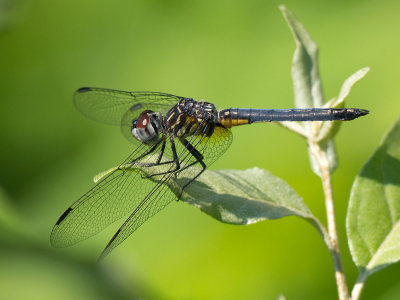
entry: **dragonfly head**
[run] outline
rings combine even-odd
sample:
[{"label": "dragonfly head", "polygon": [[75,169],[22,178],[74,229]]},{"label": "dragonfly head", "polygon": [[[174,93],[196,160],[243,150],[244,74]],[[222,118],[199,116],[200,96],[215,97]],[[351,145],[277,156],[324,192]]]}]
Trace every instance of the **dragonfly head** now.
[{"label": "dragonfly head", "polygon": [[145,144],[155,144],[160,141],[161,122],[159,116],[151,110],[146,110],[141,113],[137,119],[132,121],[132,135],[139,141]]}]

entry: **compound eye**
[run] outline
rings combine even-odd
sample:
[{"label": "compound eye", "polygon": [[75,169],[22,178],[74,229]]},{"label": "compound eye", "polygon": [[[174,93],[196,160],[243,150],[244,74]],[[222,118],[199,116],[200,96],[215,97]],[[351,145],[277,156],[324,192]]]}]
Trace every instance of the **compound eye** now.
[{"label": "compound eye", "polygon": [[147,112],[144,112],[140,114],[137,120],[136,128],[146,128],[150,123],[150,119]]},{"label": "compound eye", "polygon": [[157,143],[160,139],[158,132],[158,128],[156,123],[158,119],[153,115],[151,115],[152,111],[146,110],[141,113],[136,120],[132,121],[132,135],[138,140],[143,143],[148,144],[152,144]]}]

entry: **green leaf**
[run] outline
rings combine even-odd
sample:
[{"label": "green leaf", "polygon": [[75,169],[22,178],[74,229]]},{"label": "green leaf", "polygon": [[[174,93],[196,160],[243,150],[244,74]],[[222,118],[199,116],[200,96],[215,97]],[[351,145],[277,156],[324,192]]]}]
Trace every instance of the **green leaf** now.
[{"label": "green leaf", "polygon": [[369,275],[400,260],[400,118],[399,118],[382,143],[360,172],[356,178],[352,188],[349,206],[347,216],[347,231],[350,249],[354,261],[361,270]]},{"label": "green leaf", "polygon": [[[324,103],[322,85],[318,69],[318,46],[312,39],[304,27],[296,18],[292,12],[284,6],[279,6],[294,36],[296,47],[292,62],[292,76],[294,88],[295,105],[297,108],[322,107]],[[337,158],[334,141],[326,141],[321,146],[327,153],[331,172],[333,172],[337,165]],[[303,122],[304,132],[303,136],[305,136],[310,140],[315,139],[319,134],[315,129],[315,125],[309,122]],[[310,164],[314,173],[321,177],[319,166],[309,149]],[[293,131],[298,132],[290,128],[286,125],[282,124]]]},{"label": "green leaf", "polygon": [[335,108],[339,108],[343,107],[344,101],[350,93],[350,92],[356,83],[360,80],[368,73],[370,69],[369,67],[366,67],[359,70],[346,79],[342,86],[338,96],[332,104],[324,106],[326,107]]},{"label": "green leaf", "polygon": [[[302,24],[296,18],[292,12],[284,6],[279,6],[294,36],[296,47],[292,62],[292,76],[294,88],[295,106],[299,108],[308,107],[322,107],[339,108],[344,106],[344,100],[349,94],[352,88],[369,70],[369,68],[364,68],[356,72],[345,81],[338,96],[330,101],[324,104],[324,100],[321,81],[318,69],[318,46],[312,39]],[[327,153],[331,174],[338,166],[335,145],[333,138],[340,128],[341,122],[307,122],[291,124],[295,122],[280,122],[281,125],[297,133],[311,141],[319,144],[320,148]],[[321,177],[319,164],[309,149],[310,164],[314,173]]]},{"label": "green leaf", "polygon": [[[213,171],[207,170],[198,178],[186,188],[182,195],[180,200],[192,205],[200,209],[207,214],[222,222],[240,225],[252,224],[263,220],[276,219],[292,215],[301,217],[308,220],[314,225],[318,222],[306,205],[301,197],[284,181],[274,176],[269,172],[259,168],[253,168],[245,170],[225,170]],[[171,176],[171,180],[167,183],[169,187],[178,197],[181,193],[179,182],[182,180],[187,183],[186,178],[179,178],[175,176]],[[96,182],[114,170],[138,172],[140,167],[126,168],[122,166],[112,168],[95,176]],[[144,180],[158,181],[152,177]]]},{"label": "green leaf", "polygon": [[[344,107],[345,101],[351,90],[357,82],[363,78],[369,71],[369,66],[359,70],[346,79],[342,86],[338,96],[325,103],[324,107],[329,108],[340,108]],[[315,125],[319,127],[314,129],[318,134],[317,140],[320,141],[326,139],[332,139],[337,133],[342,123],[341,121],[334,121],[332,122],[314,122]]]},{"label": "green leaf", "polygon": [[314,222],[314,217],[299,195],[284,181],[274,176],[269,172],[259,168],[253,168],[245,170],[231,170],[205,171],[203,175],[189,186],[183,194],[182,200],[187,203],[199,208],[205,213],[222,222],[233,224],[242,225],[255,223],[264,220],[276,219],[292,215],[298,216]]},{"label": "green leaf", "polygon": [[[167,183],[168,187],[175,193],[176,197],[185,202],[198,208],[207,214],[221,222],[238,225],[245,225],[254,223],[265,220],[271,220],[281,218],[287,216],[298,216],[308,221],[315,227],[329,247],[330,242],[327,238],[326,230],[316,217],[315,218],[302,199],[286,182],[274,176],[269,172],[259,168],[254,168],[245,170],[225,170],[213,171],[207,170],[181,193],[182,182],[187,183],[187,178],[172,175]],[[96,175],[94,179],[96,182],[108,174],[114,171],[142,172],[146,174],[146,168],[128,165],[127,167],[123,166],[115,167]],[[151,180],[158,183],[157,178],[152,177],[142,180]]]},{"label": "green leaf", "polygon": [[318,46],[312,39],[304,27],[296,18],[292,12],[284,6],[279,6],[293,34],[296,44],[296,48],[292,62],[292,75],[294,87],[295,104],[297,108],[312,107],[322,107],[324,102],[323,97],[321,82],[318,69]]}]

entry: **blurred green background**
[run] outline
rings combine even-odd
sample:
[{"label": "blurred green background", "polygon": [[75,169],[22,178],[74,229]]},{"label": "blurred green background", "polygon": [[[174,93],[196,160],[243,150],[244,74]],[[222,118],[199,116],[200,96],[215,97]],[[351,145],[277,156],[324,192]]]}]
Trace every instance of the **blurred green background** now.
[{"label": "blurred green background", "polygon": [[[0,160],[0,299],[275,299],[281,292],[289,299],[337,299],[331,259],[316,231],[307,223],[294,217],[247,226],[236,226],[219,223],[193,207],[176,202],[150,220],[100,264],[95,264],[95,260],[119,224],[89,240],[70,248],[53,250],[49,243],[49,234],[57,218],[68,206],[93,185],[92,176],[121,162],[132,151],[132,145],[122,137],[118,129],[90,121],[75,111],[72,102],[72,92],[83,85],[129,90],[146,90],[161,91],[213,102],[219,107],[288,108],[294,106],[290,67],[294,44],[291,34],[278,8],[280,1],[148,0],[103,1],[0,0]],[[372,153],[399,113],[400,25],[400,1],[297,1],[291,0],[284,3],[294,12],[320,47],[320,67],[326,99],[336,96],[343,81],[358,69],[369,65],[372,71],[353,89],[346,106],[370,109],[371,115],[343,125],[337,139],[339,166],[333,177],[340,239],[348,285],[353,286],[357,273],[348,249],[344,224],[349,193],[354,176]],[[285,180],[298,191],[315,214],[324,220],[324,208],[319,180],[310,169],[304,141],[287,130],[267,123],[234,128],[234,141],[229,151],[213,165],[211,169],[262,167]],[[400,299],[400,267],[399,263],[378,273],[368,280],[362,299]]]}]

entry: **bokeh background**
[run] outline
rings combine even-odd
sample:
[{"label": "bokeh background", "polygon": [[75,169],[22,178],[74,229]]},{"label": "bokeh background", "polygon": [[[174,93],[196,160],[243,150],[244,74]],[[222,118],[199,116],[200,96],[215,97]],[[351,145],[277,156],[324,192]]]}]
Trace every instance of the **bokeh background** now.
[{"label": "bokeh background", "polygon": [[[51,228],[62,212],[93,185],[92,176],[121,162],[132,151],[132,145],[124,139],[117,128],[95,123],[79,114],[72,105],[72,92],[83,85],[129,90],[146,90],[161,91],[213,102],[219,107],[288,108],[294,106],[290,67],[295,42],[278,8],[279,1],[152,0],[142,1],[69,0],[65,1],[39,0],[0,0],[0,299],[274,299],[281,293],[289,299],[336,299],[336,289],[330,256],[319,236],[309,224],[295,217],[244,226],[223,225],[191,206],[175,202],[150,220],[100,264],[95,264],[95,260],[120,223],[84,243],[65,249],[52,249],[48,241]],[[346,106],[370,109],[371,115],[343,125],[337,139],[339,166],[333,177],[340,240],[349,287],[354,284],[358,272],[349,255],[344,224],[349,193],[355,175],[377,146],[400,112],[399,70],[400,66],[400,2],[371,0],[347,1],[289,0],[284,3],[298,16],[320,47],[320,67],[326,100],[337,95],[344,80],[358,69],[369,65],[372,71],[353,89]],[[259,124],[234,128],[234,141],[229,151],[211,169],[242,169],[259,166],[286,180],[302,196],[315,214],[324,220],[323,197],[319,180],[310,169],[304,141],[287,130],[271,124]],[[368,280],[362,299],[400,299],[400,265],[394,265],[374,275]]]}]

